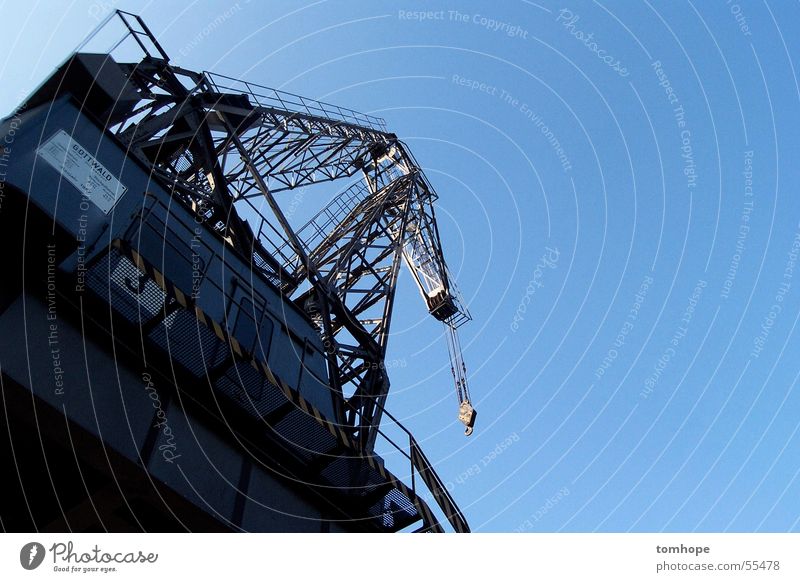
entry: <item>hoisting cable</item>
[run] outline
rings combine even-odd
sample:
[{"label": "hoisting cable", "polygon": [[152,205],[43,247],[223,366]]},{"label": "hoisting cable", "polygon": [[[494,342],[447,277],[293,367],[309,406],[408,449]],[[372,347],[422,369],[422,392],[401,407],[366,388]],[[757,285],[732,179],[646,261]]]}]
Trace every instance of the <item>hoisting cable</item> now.
[{"label": "hoisting cable", "polygon": [[454,326],[445,323],[445,326],[448,330],[447,337],[448,353],[450,358],[451,370],[454,379],[459,407],[458,419],[465,425],[465,435],[470,436],[473,432],[476,415],[475,411],[471,404],[469,391],[467,383],[466,367],[464,362],[460,343],[456,329]]}]

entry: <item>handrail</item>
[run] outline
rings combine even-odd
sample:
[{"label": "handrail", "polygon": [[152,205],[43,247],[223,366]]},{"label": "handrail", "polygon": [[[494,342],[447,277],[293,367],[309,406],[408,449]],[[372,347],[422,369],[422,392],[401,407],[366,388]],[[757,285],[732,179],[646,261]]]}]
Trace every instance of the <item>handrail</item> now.
[{"label": "handrail", "polygon": [[[141,37],[147,38],[157,52],[159,57],[168,62],[169,58],[161,45],[140,16],[120,9],[115,9],[106,16],[72,52],[72,54],[78,53],[90,42],[95,38],[100,31],[104,28],[116,17],[123,23],[128,30],[128,32],[122,35],[107,52],[112,53],[126,38],[130,37],[134,39],[141,49],[143,54],[148,57],[154,57],[146,45],[142,42]],[[128,18],[132,18],[140,25],[140,30],[136,30],[134,26],[129,22]]]},{"label": "handrail", "polygon": [[410,461],[411,468],[412,492],[416,493],[416,487],[415,470],[433,495],[434,499],[455,531],[459,533],[469,533],[470,529],[465,517],[434,469],[432,465],[411,433],[402,423],[383,406],[375,401],[375,406],[379,408],[383,414],[392,420],[398,428],[408,436],[409,442],[409,452],[407,453],[396,443],[381,430],[379,425],[369,424],[373,429],[406,458]]},{"label": "handrail", "polygon": [[278,107],[283,110],[336,120],[353,125],[365,126],[375,131],[386,132],[386,123],[384,119],[347,108],[317,100],[311,99],[303,96],[213,72],[203,71],[204,75],[212,87],[218,92],[230,91],[246,94],[255,100],[255,104],[264,107]]},{"label": "handrail", "polygon": [[[382,118],[288,92],[241,80],[221,74],[203,71],[203,75],[211,88],[218,92],[230,91],[243,93],[253,98],[257,106],[270,107],[318,118],[324,118],[386,134],[386,122]],[[418,475],[433,495],[436,502],[456,532],[469,532],[469,527],[465,518],[409,430],[379,403],[374,403],[408,438],[408,451],[400,446],[377,425],[370,423],[371,428],[410,462],[411,491],[416,495],[416,475]],[[115,43],[109,53],[117,49],[127,38],[132,38],[146,57],[162,59],[169,63],[169,57],[142,19],[137,15],[117,9],[107,16],[73,52],[77,53],[96,37],[98,33],[117,16],[128,30]],[[435,201],[436,194],[413,155],[404,147],[405,154],[414,167],[418,168],[426,187]],[[264,227],[263,218],[259,228],[259,235]],[[278,253],[282,250],[273,243]],[[153,46],[149,47],[145,39]]]}]

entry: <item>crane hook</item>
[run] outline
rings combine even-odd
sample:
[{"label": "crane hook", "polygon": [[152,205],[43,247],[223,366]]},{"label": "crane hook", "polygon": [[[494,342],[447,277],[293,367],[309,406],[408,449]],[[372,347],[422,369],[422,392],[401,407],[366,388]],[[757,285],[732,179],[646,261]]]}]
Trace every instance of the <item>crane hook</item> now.
[{"label": "crane hook", "polygon": [[459,406],[459,413],[458,418],[465,426],[465,436],[469,436],[473,433],[475,420],[477,415],[469,400],[464,399]]}]

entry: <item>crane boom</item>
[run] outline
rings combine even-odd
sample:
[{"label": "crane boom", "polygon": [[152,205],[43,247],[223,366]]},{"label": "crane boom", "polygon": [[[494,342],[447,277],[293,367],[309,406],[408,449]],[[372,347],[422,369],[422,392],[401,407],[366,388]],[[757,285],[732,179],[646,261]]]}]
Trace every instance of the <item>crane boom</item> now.
[{"label": "crane boom", "polygon": [[[455,329],[472,318],[460,300],[444,261],[434,209],[437,196],[418,163],[396,135],[387,131],[382,119],[206,71],[192,71],[173,65],[161,50],[138,62],[118,64],[136,93],[135,108],[111,103],[101,120],[132,155],[152,170],[153,177],[170,188],[173,197],[196,212],[198,221],[209,225],[234,251],[251,258],[251,265],[301,308],[316,325],[326,348],[329,382],[343,404],[337,412],[339,422],[366,451],[373,448],[389,386],[384,363],[398,273],[402,262],[406,262],[432,315],[447,326],[461,418],[471,431],[474,416],[466,388],[466,373]],[[280,199],[283,193],[320,183],[357,178],[304,226],[295,230]]]},{"label": "crane boom", "polygon": [[[429,313],[444,323],[451,369],[459,406],[459,419],[465,426],[465,435],[470,436],[473,431],[476,415],[471,403],[467,380],[466,367],[458,335],[458,327],[470,320],[471,316],[464,306],[454,281],[444,260],[434,209],[435,194],[424,181],[423,195],[412,204],[413,214],[408,223],[403,244],[403,257],[426,303]],[[416,165],[412,157],[404,152],[411,160],[411,165]]]},{"label": "crane boom", "polygon": [[[444,324],[459,410],[458,419],[465,424],[467,436],[472,433],[476,415],[470,401],[466,370],[457,329],[472,318],[465,307],[444,259],[435,212],[436,194],[416,161],[402,142],[393,137],[387,143],[371,151],[372,159],[362,165],[363,183],[358,183],[342,193],[298,231],[309,256],[325,279],[335,285],[337,295],[345,299],[355,291],[364,294],[363,281],[380,268],[395,275],[377,282],[386,285],[396,277],[397,259],[399,254],[412,275],[430,314]],[[391,312],[388,308],[381,317],[360,319],[365,324],[380,322],[381,328],[375,328],[374,336],[381,347],[385,348]],[[371,248],[387,256],[394,254],[394,265],[375,268],[381,261],[365,259]],[[377,300],[377,289],[356,304],[355,313],[360,314],[368,310],[372,300]],[[350,400],[357,408],[370,408],[370,399],[362,397],[357,388]],[[374,225],[382,215],[389,228],[371,229],[365,225]],[[298,263],[292,276],[302,280],[304,267]],[[344,367],[352,370],[352,362],[346,361]],[[368,264],[355,267],[359,261]],[[391,299],[384,305],[390,307]]]}]

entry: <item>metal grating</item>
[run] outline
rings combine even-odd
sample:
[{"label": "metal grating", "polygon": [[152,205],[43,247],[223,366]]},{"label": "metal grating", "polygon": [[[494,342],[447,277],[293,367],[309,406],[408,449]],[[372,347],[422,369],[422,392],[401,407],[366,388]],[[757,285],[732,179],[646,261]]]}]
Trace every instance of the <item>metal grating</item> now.
[{"label": "metal grating", "polygon": [[[382,459],[374,456],[375,468],[357,452],[345,446],[328,430],[328,421],[322,422],[294,402],[295,396],[290,401],[279,387],[272,383],[245,358],[234,358],[226,340],[215,334],[209,326],[199,321],[196,311],[181,307],[165,316],[164,307],[169,295],[155,283],[154,276],[161,280],[163,276],[148,265],[143,266],[141,257],[132,252],[135,262],[112,246],[106,254],[91,266],[87,275],[88,287],[132,323],[144,325],[150,321],[148,338],[184,368],[198,378],[210,373],[214,389],[254,418],[264,418],[292,401],[292,408],[284,416],[272,421],[271,430],[283,438],[297,457],[311,466],[320,463],[317,476],[320,485],[332,487],[361,506],[380,528],[392,531],[400,529],[422,517],[413,501],[397,487],[390,487],[385,495],[381,492],[394,477],[381,475]],[[174,299],[170,299],[169,308],[176,307]],[[311,406],[300,398],[305,407]],[[164,289],[169,289],[171,285],[166,283]]]},{"label": "metal grating", "polygon": [[86,278],[87,286],[97,295],[109,303],[113,308],[130,322],[145,323],[162,312],[166,298],[165,292],[151,279],[145,276],[129,259],[114,249],[98,260],[88,271]]},{"label": "metal grating", "polygon": [[374,515],[382,517],[383,526],[388,529],[394,529],[398,526],[403,527],[411,521],[413,521],[417,515],[417,511],[412,501],[402,492],[395,488],[388,492],[386,496],[370,508],[370,513]]},{"label": "metal grating", "polygon": [[327,452],[335,448],[337,441],[335,437],[306,412],[299,408],[295,408],[274,426],[274,430],[295,447],[297,453],[305,460],[309,460],[313,457]]},{"label": "metal grating", "polygon": [[248,363],[238,362],[225,371],[214,383],[214,388],[234,400],[246,413],[255,418],[262,418],[287,402],[287,400],[277,387],[265,378]]},{"label": "metal grating", "polygon": [[207,370],[211,370],[230,358],[230,351],[225,343],[220,341],[210,329],[200,324],[192,314],[185,310],[180,309],[170,315],[150,332],[149,337],[160,347],[168,352],[172,358],[197,377],[202,378]]}]

